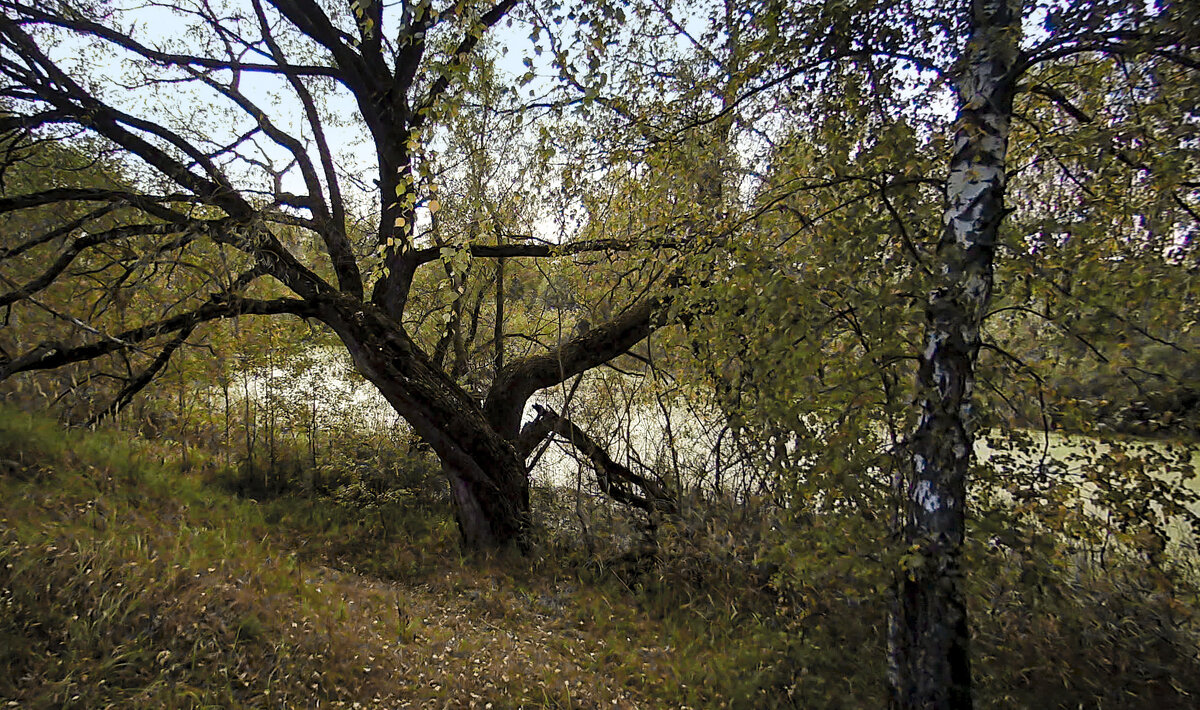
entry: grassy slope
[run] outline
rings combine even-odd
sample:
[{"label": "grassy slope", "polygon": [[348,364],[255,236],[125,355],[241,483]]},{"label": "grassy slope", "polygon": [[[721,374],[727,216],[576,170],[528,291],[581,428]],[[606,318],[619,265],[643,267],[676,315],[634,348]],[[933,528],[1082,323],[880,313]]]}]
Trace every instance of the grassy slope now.
[{"label": "grassy slope", "polygon": [[[363,512],[319,499],[283,498],[261,504],[229,495],[204,465],[182,472],[173,453],[161,445],[63,429],[51,422],[0,408],[0,707],[49,708],[530,707],[577,708],[600,707],[882,707],[884,596],[855,584],[863,555],[878,548],[877,540],[854,533],[836,545],[806,545],[801,534],[824,535],[820,520],[789,534],[790,591],[776,599],[759,591],[728,561],[733,538],[700,534],[637,583],[560,549],[520,560],[461,560],[452,523],[432,511],[409,507]],[[978,707],[1187,708],[1200,695],[1200,631],[1196,590],[1140,566],[1080,567],[1072,554],[1030,539],[999,553],[979,544],[969,581]]]},{"label": "grassy slope", "polygon": [[[327,505],[287,499],[264,505],[235,498],[203,482],[204,474],[180,472],[165,449],[104,434],[66,432],[51,422],[0,409],[0,699],[25,707],[485,707],[618,707],[715,706],[769,656],[748,637],[734,638],[685,609],[656,610],[608,585],[590,585],[547,565],[459,560],[448,521],[413,518],[387,542],[369,523]],[[731,658],[751,665],[730,671]]]}]

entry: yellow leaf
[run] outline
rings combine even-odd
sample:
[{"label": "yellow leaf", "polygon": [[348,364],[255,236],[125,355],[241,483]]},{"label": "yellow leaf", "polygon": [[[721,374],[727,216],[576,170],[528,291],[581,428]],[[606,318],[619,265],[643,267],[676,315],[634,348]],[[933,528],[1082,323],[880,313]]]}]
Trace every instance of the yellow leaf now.
[{"label": "yellow leaf", "polygon": [[431,213],[436,213],[440,208],[440,202],[436,199],[431,199],[428,204],[428,208]]}]

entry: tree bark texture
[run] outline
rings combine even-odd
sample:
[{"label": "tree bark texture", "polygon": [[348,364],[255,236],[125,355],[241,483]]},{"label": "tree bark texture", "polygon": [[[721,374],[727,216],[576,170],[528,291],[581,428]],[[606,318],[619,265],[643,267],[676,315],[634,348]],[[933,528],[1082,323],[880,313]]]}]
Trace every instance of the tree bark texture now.
[{"label": "tree bark texture", "polygon": [[471,549],[484,549],[526,543],[530,515],[528,481],[523,460],[512,443],[500,435],[487,421],[479,404],[413,343],[401,327],[380,309],[352,298],[337,298],[321,310],[321,317],[338,335],[350,353],[357,369],[379,390],[395,410],[407,420],[438,456],[448,479],[464,544]]},{"label": "tree bark texture", "polygon": [[920,418],[909,442],[910,474],[901,491],[903,556],[895,587],[894,607],[889,627],[891,706],[898,709],[968,708],[972,705],[967,612],[961,583],[967,473],[973,450],[972,398],[982,319],[992,290],[994,252],[1000,223],[1004,217],[1005,167],[1020,23],[1019,1],[1013,0],[971,0],[968,35],[957,78],[958,116],[945,198],[944,224],[937,250],[937,283],[927,299],[924,352],[920,354],[916,403]]}]

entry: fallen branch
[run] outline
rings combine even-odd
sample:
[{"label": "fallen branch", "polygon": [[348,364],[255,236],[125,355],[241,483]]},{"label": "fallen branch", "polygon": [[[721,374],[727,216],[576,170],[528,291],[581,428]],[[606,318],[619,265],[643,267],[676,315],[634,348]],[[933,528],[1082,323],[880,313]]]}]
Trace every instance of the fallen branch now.
[{"label": "fallen branch", "polygon": [[[638,474],[616,461],[584,431],[567,418],[542,405],[533,405],[539,416],[523,428],[517,444],[520,451],[528,452],[553,432],[567,441],[589,460],[596,474],[597,483],[602,491],[618,501],[646,511],[674,514],[679,511],[675,497],[657,482]],[[641,489],[641,495],[634,490],[634,486]]]}]

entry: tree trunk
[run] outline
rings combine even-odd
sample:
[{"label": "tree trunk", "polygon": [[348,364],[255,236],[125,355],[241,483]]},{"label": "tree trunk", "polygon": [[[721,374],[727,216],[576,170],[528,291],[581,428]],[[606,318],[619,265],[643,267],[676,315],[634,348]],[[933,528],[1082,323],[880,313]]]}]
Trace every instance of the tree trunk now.
[{"label": "tree trunk", "polygon": [[929,296],[926,314],[926,347],[919,360],[917,405],[921,416],[909,443],[911,476],[900,492],[905,556],[897,577],[893,612],[889,628],[891,705],[896,708],[968,708],[972,705],[967,613],[961,585],[967,472],[973,450],[972,395],[982,319],[990,297],[997,232],[1004,215],[1005,159],[1012,104],[1013,71],[1020,28],[1018,3],[1007,0],[973,0],[967,41],[957,83],[959,104],[954,147],[946,189],[945,226],[938,245],[938,284]]},{"label": "tree trunk", "polygon": [[409,338],[400,327],[379,309],[352,299],[338,299],[324,306],[321,318],[333,328],[348,349],[358,369],[435,452],[448,479],[464,544],[468,549],[491,549],[513,546],[525,547],[530,519],[528,483],[524,462],[513,445],[488,423],[479,404],[432,362]]}]

